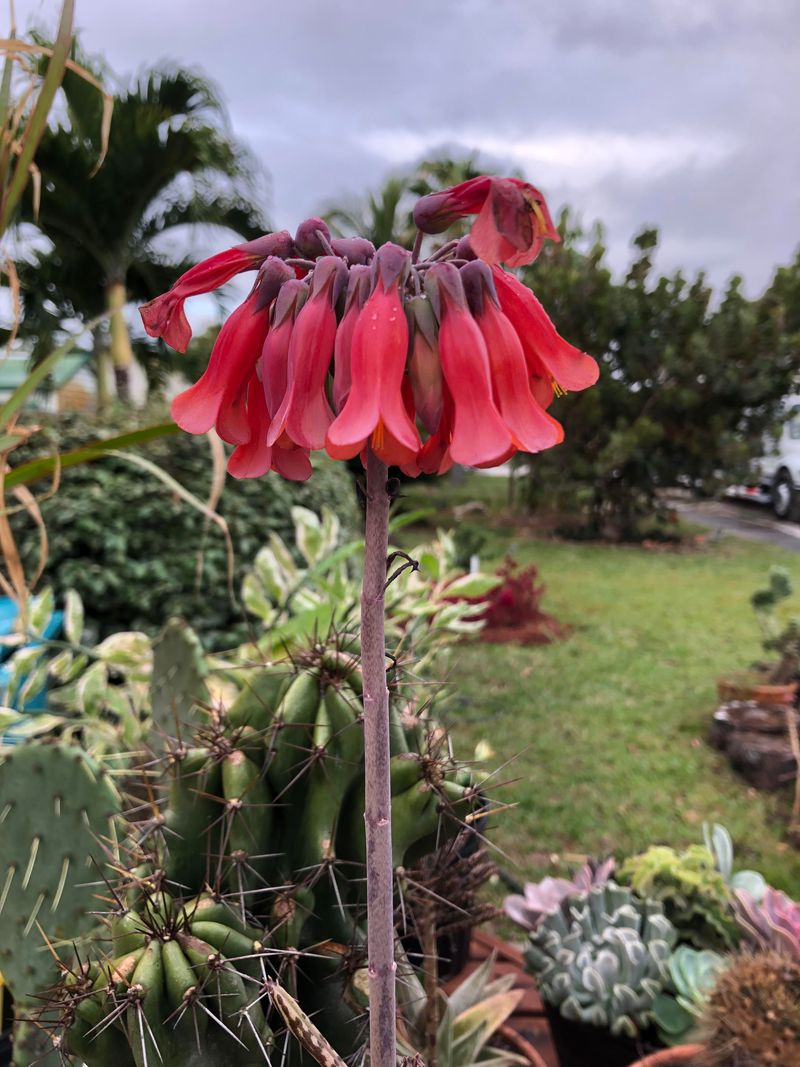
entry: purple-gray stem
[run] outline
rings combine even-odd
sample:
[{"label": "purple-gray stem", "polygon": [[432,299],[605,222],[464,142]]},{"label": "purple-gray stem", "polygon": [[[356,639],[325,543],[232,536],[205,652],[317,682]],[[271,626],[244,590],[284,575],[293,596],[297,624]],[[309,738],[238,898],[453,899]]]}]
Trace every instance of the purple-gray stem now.
[{"label": "purple-gray stem", "polygon": [[368,448],[366,471],[366,507],[364,569],[361,606],[361,641],[364,719],[366,856],[370,1031],[370,1067],[396,1067],[396,1026],[393,883],[394,876],[391,836],[390,741],[389,701],[386,680],[384,591],[387,569],[389,498],[387,487],[388,468]]}]

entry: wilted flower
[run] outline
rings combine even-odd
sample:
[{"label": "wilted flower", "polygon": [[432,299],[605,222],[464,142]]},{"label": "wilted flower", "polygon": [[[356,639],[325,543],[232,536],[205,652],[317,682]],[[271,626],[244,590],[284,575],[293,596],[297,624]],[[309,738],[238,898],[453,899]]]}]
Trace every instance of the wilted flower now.
[{"label": "wilted flower", "polygon": [[397,465],[410,475],[446,472],[455,462],[476,467],[498,465],[520,450],[536,453],[562,440],[562,427],[544,410],[556,391],[585,388],[597,379],[597,363],[562,339],[530,290],[497,264],[501,258],[511,265],[530,262],[545,237],[557,238],[541,194],[521,180],[483,177],[422,199],[415,214],[426,232],[439,232],[461,214],[480,213],[470,236],[419,262],[405,249],[390,243],[376,250],[364,237],[333,238],[322,218],[302,221],[293,238],[285,231],[239,245],[192,268],[165,294],[141,309],[147,331],[184,350],[191,334],[182,306],[187,297],[221,285],[242,270],[259,268],[252,291],[222,327],[202,378],[173,401],[173,418],[187,432],[202,433],[213,428],[234,447],[228,469],[235,477],[254,477],[273,469],[290,478],[309,477],[309,451],[324,449],[335,459],[349,459],[370,448],[384,463]]},{"label": "wilted flower", "polygon": [[559,235],[552,222],[542,194],[533,186],[519,179],[479,176],[449,189],[427,195],[418,201],[414,210],[414,222],[422,232],[434,234],[442,232],[464,215],[479,214],[470,232],[470,242],[475,254],[488,263],[504,262],[512,268],[533,262],[538,255],[545,238],[559,242]]}]

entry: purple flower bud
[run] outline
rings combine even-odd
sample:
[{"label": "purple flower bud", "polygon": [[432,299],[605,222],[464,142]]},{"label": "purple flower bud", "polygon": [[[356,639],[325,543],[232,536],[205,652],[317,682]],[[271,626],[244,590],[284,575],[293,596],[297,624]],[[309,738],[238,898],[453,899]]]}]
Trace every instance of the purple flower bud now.
[{"label": "purple flower bud", "polygon": [[458,242],[455,249],[455,258],[471,261],[478,258],[473,248],[469,235],[465,235]]},{"label": "purple flower bud", "polygon": [[489,294],[496,306],[499,306],[491,269],[485,262],[477,259],[466,264],[460,268],[459,273],[470,308],[474,315],[482,314],[485,295]]},{"label": "purple flower bud", "polygon": [[349,265],[364,265],[370,263],[375,254],[375,246],[368,240],[361,237],[351,237],[349,238],[336,238],[331,241],[332,249],[336,255],[347,259]]},{"label": "purple flower bud", "polygon": [[256,308],[260,310],[270,305],[277,296],[283,284],[295,278],[294,270],[280,259],[271,255],[260,268],[256,282]]},{"label": "purple flower bud", "polygon": [[384,290],[388,290],[395,282],[400,288],[405,284],[411,268],[411,255],[409,251],[391,242],[387,242],[380,247],[375,254],[372,264],[372,278],[373,288],[375,287],[379,277]]},{"label": "purple flower bud", "polygon": [[318,259],[311,278],[311,292],[312,297],[328,286],[331,305],[335,306],[341,293],[347,284],[348,280],[348,268],[341,258],[334,256],[325,256]]},{"label": "purple flower bud", "polygon": [[294,242],[301,255],[313,259],[323,255],[327,255],[329,251],[324,242],[319,239],[318,232],[322,234],[324,241],[330,243],[330,231],[326,223],[320,217],[312,217],[301,222],[296,231]]},{"label": "purple flower bud", "polygon": [[438,320],[441,321],[442,313],[442,294],[461,310],[467,310],[467,305],[459,270],[452,264],[445,262],[436,262],[428,269],[425,276],[425,291],[431,303]]}]

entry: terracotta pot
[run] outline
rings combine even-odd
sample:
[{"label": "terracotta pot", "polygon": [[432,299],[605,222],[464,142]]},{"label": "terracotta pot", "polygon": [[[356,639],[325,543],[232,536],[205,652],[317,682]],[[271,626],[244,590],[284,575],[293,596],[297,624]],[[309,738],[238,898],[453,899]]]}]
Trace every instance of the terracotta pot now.
[{"label": "terracotta pot", "polygon": [[695,1063],[698,1057],[703,1051],[703,1045],[691,1044],[665,1049],[654,1053],[635,1063],[630,1067],[678,1067],[678,1065],[691,1065]]},{"label": "terracotta pot", "polygon": [[760,704],[792,704],[798,689],[797,683],[771,684],[767,680],[760,681],[756,671],[744,671],[717,678],[717,689],[721,702],[736,700],[752,700]]},{"label": "terracotta pot", "polygon": [[503,1025],[498,1030],[498,1034],[503,1040],[504,1044],[509,1046],[513,1051],[525,1057],[533,1067],[547,1067],[546,1063],[538,1051],[524,1038],[509,1025]]}]

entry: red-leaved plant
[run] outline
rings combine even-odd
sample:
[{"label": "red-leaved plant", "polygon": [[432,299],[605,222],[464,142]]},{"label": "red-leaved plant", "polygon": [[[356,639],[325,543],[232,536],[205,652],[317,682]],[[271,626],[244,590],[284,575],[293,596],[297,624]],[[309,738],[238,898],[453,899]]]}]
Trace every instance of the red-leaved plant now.
[{"label": "red-leaved plant", "polygon": [[480,637],[487,641],[500,643],[547,644],[566,637],[570,628],[542,610],[541,603],[547,588],[540,579],[538,569],[532,564],[523,568],[509,557],[496,572],[502,581],[475,603],[482,609],[470,618],[485,622]]}]

